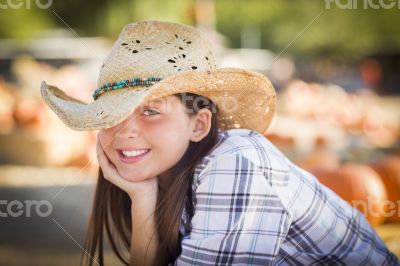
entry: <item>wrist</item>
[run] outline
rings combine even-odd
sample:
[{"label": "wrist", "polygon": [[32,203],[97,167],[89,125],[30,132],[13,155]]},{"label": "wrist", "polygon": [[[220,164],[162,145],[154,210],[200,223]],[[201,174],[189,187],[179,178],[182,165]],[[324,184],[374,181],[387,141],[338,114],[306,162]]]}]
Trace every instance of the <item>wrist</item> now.
[{"label": "wrist", "polygon": [[152,191],[148,191],[146,192],[142,191],[139,193],[133,193],[129,195],[129,196],[131,200],[131,208],[136,208],[139,206],[143,206],[148,208],[152,207],[156,205],[157,197],[157,191],[156,193],[153,189]]},{"label": "wrist", "polygon": [[147,180],[139,183],[135,186],[133,190],[127,191],[127,193],[130,198],[132,202],[137,201],[137,202],[150,201],[156,199],[157,199],[158,189],[158,184],[156,181],[152,180]]}]

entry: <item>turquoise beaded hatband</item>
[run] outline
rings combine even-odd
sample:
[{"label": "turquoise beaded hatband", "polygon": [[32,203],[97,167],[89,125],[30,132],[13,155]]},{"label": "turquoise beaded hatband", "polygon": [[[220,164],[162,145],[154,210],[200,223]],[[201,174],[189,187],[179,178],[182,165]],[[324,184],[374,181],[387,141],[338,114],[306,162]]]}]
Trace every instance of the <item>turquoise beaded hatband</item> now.
[{"label": "turquoise beaded hatband", "polygon": [[92,95],[95,101],[101,94],[110,90],[115,90],[128,87],[145,86],[150,86],[161,80],[161,78],[151,77],[147,79],[138,78],[128,79],[116,82],[108,83],[104,84],[94,91],[93,95]]}]

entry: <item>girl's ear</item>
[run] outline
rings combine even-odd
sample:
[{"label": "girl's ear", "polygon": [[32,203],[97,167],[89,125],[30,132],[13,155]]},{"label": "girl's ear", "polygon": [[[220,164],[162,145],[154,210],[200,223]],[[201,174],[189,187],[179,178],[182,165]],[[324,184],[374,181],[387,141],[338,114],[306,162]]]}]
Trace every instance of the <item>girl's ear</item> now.
[{"label": "girl's ear", "polygon": [[210,110],[206,108],[202,108],[204,109],[199,110],[197,114],[193,117],[193,125],[190,140],[194,142],[198,142],[202,140],[205,136],[207,136],[210,130],[211,126],[211,122],[212,114]]}]

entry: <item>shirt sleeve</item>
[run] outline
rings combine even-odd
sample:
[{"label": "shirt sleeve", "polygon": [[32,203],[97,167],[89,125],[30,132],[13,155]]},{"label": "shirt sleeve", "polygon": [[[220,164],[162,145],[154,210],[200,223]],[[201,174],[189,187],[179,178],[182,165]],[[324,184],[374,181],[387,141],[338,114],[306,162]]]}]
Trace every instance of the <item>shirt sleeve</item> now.
[{"label": "shirt sleeve", "polygon": [[196,183],[194,205],[194,215],[191,221],[192,228],[190,234],[181,241],[182,252],[175,262],[176,265],[271,265],[279,250],[281,244],[289,229],[291,221],[291,216],[285,208],[262,170],[247,158],[238,153],[214,156],[207,164],[199,174]]}]

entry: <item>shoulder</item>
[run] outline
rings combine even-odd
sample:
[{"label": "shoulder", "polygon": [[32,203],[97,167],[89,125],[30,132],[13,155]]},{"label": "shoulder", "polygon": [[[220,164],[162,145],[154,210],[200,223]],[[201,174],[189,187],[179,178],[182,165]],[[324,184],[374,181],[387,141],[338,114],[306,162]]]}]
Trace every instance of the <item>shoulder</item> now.
[{"label": "shoulder", "polygon": [[196,166],[192,182],[192,198],[194,205],[201,195],[209,195],[212,191],[225,194],[235,195],[239,193],[251,194],[258,193],[264,194],[268,192],[273,194],[280,198],[281,203],[288,207],[290,202],[290,195],[287,195],[287,191],[295,191],[296,182],[293,182],[294,176],[292,164],[268,139],[258,132],[246,129],[233,129],[220,132],[219,137],[219,142],[200,163]]},{"label": "shoulder", "polygon": [[259,168],[249,159],[240,153],[233,153],[229,154],[221,154],[210,156],[206,159],[208,159],[203,165],[203,167],[196,177],[194,186],[197,186],[203,183],[211,183],[216,186],[223,186],[226,188],[233,185],[234,182],[244,178],[249,179],[254,179],[255,176],[263,177],[263,175]]},{"label": "shoulder", "polygon": [[194,183],[200,183],[205,176],[222,173],[227,176],[233,176],[234,171],[243,170],[251,170],[252,173],[259,172],[266,176],[272,176],[273,173],[276,176],[282,177],[286,176],[290,169],[288,165],[290,162],[270,141],[261,134],[255,131],[247,129],[230,129],[232,130],[220,131],[218,142],[212,150],[202,160],[195,168]]}]

